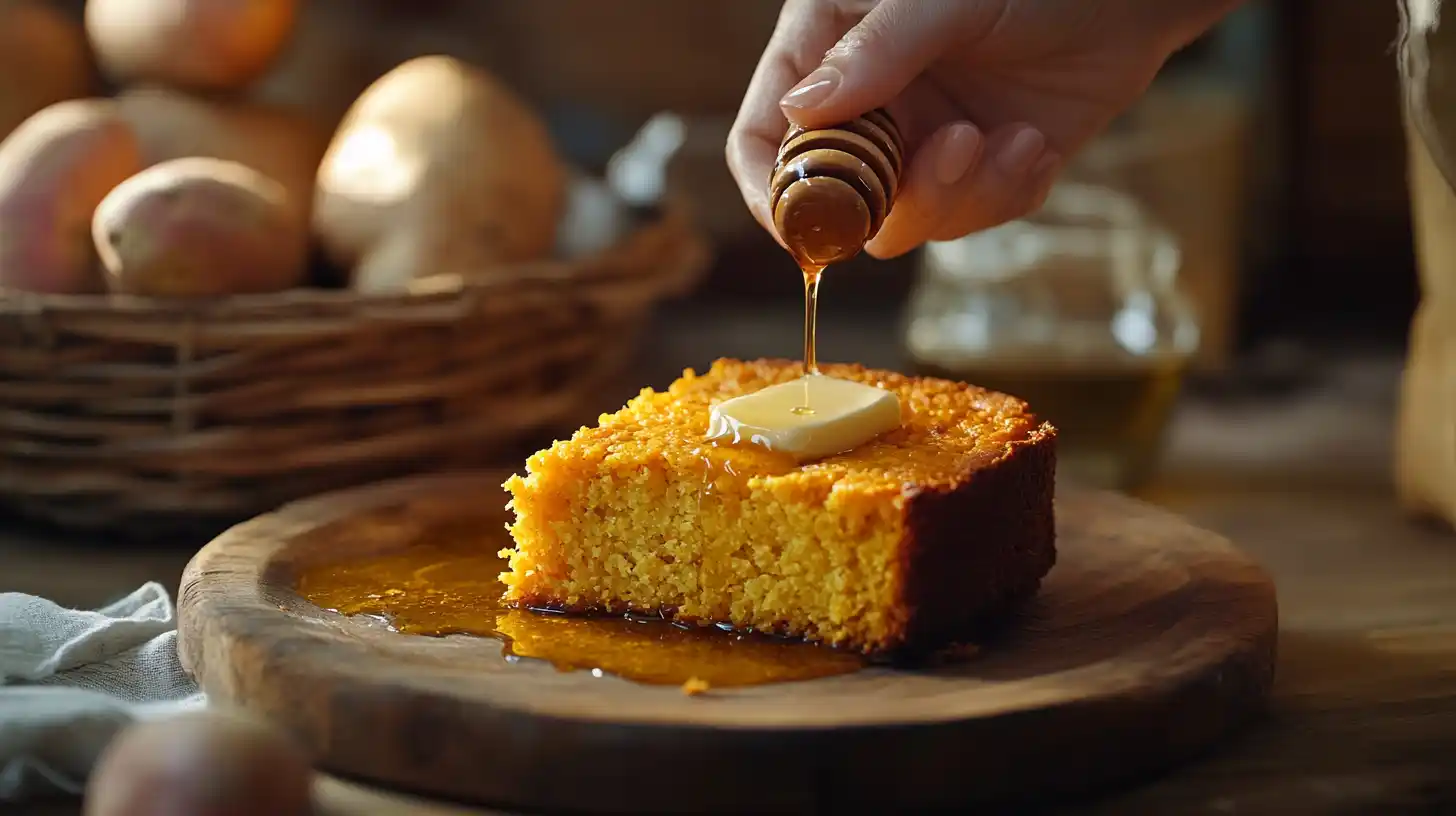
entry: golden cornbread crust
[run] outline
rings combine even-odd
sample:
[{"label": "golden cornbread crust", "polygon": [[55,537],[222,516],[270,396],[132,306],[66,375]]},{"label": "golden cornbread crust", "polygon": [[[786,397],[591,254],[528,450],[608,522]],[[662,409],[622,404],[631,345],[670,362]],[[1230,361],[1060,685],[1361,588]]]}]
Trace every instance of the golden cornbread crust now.
[{"label": "golden cornbread crust", "polygon": [[511,605],[564,611],[661,614],[688,623],[714,624],[794,636],[881,656],[914,656],[972,637],[978,627],[1034,594],[1055,560],[1054,510],[1055,428],[1040,421],[1014,397],[942,379],[918,378],[851,365],[825,365],[823,373],[888,389],[900,396],[902,427],[851,451],[803,465],[755,446],[717,446],[704,440],[713,404],[802,376],[801,364],[785,360],[717,361],[703,376],[687,371],[663,393],[645,389],[625,407],[528,459],[526,474],[507,481],[515,516],[504,600]]}]

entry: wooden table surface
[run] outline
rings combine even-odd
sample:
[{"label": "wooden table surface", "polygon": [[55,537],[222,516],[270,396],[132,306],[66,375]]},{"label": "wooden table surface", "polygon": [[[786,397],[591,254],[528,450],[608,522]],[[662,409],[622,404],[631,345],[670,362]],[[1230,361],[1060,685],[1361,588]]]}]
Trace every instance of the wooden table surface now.
[{"label": "wooden table surface", "polygon": [[[1186,400],[1177,418],[1164,471],[1145,496],[1231,538],[1266,564],[1279,583],[1282,627],[1278,675],[1269,717],[1242,738],[1193,765],[1066,813],[1273,814],[1456,813],[1456,535],[1404,519],[1390,489],[1390,439],[1399,359],[1391,355],[1349,359],[1327,368],[1316,385],[1284,398],[1254,397]],[[72,605],[95,606],[153,578],[174,588],[191,550],[161,541],[153,549],[121,551],[102,542],[70,540],[0,530],[0,589],[39,593]],[[682,346],[649,364],[649,382],[674,373],[694,348],[712,348],[724,354],[781,354],[792,347],[792,322],[778,334],[738,329],[695,330]],[[331,814],[478,814],[482,812],[387,795],[331,779],[319,779],[320,812]],[[861,359],[871,364],[896,364],[882,337],[865,336]],[[33,816],[80,813],[78,802],[61,801],[8,810]]]}]

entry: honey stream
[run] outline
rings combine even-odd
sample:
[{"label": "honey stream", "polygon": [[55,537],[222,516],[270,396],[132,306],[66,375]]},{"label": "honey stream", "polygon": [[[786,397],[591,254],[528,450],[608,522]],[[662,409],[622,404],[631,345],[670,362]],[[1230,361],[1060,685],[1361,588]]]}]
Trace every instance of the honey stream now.
[{"label": "honey stream", "polygon": [[507,608],[500,601],[504,588],[497,578],[506,565],[496,553],[510,543],[504,533],[493,533],[484,521],[471,532],[440,533],[405,548],[372,556],[308,566],[296,577],[297,592],[316,606],[350,616],[371,616],[386,620],[395,632],[423,636],[469,635],[499,640],[508,659],[530,658],[546,661],[563,671],[588,671],[597,676],[609,674],[647,684],[682,685],[692,681],[714,687],[735,687],[812,679],[855,672],[865,664],[858,655],[801,642],[711,628],[683,627],[663,619],[628,616],[589,617]]},{"label": "honey stream", "polygon": [[[804,289],[804,370],[807,375],[820,374],[817,362],[817,317],[819,286],[825,266],[800,258],[799,263],[803,277]],[[793,413],[801,416],[814,415],[815,409],[810,403],[809,387],[806,380],[804,387],[804,396],[802,404],[791,409]]]},{"label": "honey stream", "polygon": [[817,361],[817,317],[818,295],[821,277],[825,267],[801,260],[800,264],[803,277],[805,306],[804,325],[804,366],[806,374],[819,374]]}]

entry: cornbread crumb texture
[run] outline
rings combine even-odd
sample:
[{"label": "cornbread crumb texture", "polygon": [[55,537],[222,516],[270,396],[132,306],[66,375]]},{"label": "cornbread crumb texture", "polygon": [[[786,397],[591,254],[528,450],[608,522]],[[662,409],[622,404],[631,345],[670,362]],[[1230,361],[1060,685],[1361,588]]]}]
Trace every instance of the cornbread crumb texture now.
[{"label": "cornbread crumb texture", "polygon": [[689,696],[697,696],[707,692],[711,688],[710,684],[706,681],[696,677],[692,677],[683,683],[681,687],[682,693]]},{"label": "cornbread crumb texture", "polygon": [[[805,465],[754,446],[714,446],[704,439],[713,404],[803,375],[797,362],[720,360],[703,376],[689,370],[663,393],[645,389],[622,409],[528,459],[527,474],[507,481],[515,516],[509,572],[503,575],[508,603],[575,610],[663,612],[692,623],[726,622],[738,627],[785,633],[869,651],[891,649],[911,636],[919,609],[945,606],[933,598],[910,597],[952,579],[961,612],[1033,588],[1051,561],[1051,427],[1039,424],[1018,399],[948,381],[916,378],[849,365],[824,366],[824,374],[887,388],[901,399],[902,426],[851,451]],[[984,552],[986,558],[1020,557],[1020,565],[998,564],[985,575],[916,576],[946,546],[958,550],[955,566],[972,567],[965,553]],[[971,505],[953,498],[976,483],[990,485],[1007,481],[998,500],[976,510],[992,539],[985,542],[957,509]],[[927,517],[956,529],[927,528],[914,506],[925,505]],[[973,598],[978,581],[1000,585],[988,598]]]}]

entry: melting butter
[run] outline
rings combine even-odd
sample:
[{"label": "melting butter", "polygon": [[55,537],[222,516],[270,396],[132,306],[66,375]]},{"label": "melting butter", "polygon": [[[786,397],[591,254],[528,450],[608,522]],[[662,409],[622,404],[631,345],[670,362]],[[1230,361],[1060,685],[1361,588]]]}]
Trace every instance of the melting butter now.
[{"label": "melting butter", "polygon": [[877,387],[822,375],[809,375],[796,380],[775,385],[725,401],[712,408],[707,436],[711,440],[728,440],[736,444],[749,443],[790,455],[801,461],[821,458],[853,449],[901,426],[901,406],[896,394]]}]

